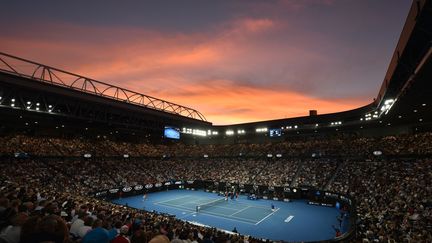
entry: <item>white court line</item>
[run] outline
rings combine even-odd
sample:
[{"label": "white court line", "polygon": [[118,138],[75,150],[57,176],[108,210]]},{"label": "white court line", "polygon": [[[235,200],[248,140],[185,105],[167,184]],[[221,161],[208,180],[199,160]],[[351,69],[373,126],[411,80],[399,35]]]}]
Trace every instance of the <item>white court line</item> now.
[{"label": "white court line", "polygon": [[215,206],[211,206],[215,208],[220,208],[228,210],[236,210],[236,211],[239,209],[235,209],[227,207],[220,206],[214,205]]},{"label": "white court line", "polygon": [[196,212],[191,212],[187,213],[181,216],[182,217],[176,217],[181,220],[185,218],[190,216],[191,215],[196,214]]},{"label": "white court line", "polygon": [[[186,201],[182,203],[181,203],[177,205],[181,205],[191,204],[195,206],[196,206],[197,202],[201,201],[200,200],[194,201],[196,200],[192,200],[190,201]],[[174,204],[176,205],[178,204],[176,204]]]},{"label": "white court line", "polygon": [[190,196],[183,196],[181,197],[180,197],[168,200],[156,202],[153,204],[165,203],[170,201],[174,201],[180,199],[187,198],[188,197],[192,197]]},{"label": "white court line", "polygon": [[[180,205],[189,204],[187,203],[194,204],[201,204],[201,200],[205,205],[205,203],[215,201],[219,199],[214,200],[204,199],[206,198],[200,199],[198,199],[202,197],[188,196],[182,196],[184,197],[180,197],[164,201],[156,202],[155,204],[163,203],[171,201],[175,201],[175,200],[189,197],[192,199],[196,199],[194,200],[189,200],[189,201],[184,203],[180,203]],[[269,210],[269,208],[268,207],[253,205],[236,201],[233,205],[244,205],[247,207],[253,207],[255,208]],[[223,209],[237,210],[237,209],[226,207],[218,206],[216,205],[212,207],[225,208]],[[229,204],[229,201],[226,201],[227,204]]]},{"label": "white court line", "polygon": [[252,207],[264,209],[268,209],[269,208],[264,206],[258,205],[260,206],[255,205],[251,205],[246,203],[238,202],[235,204],[240,204]]},{"label": "white court line", "polygon": [[173,208],[186,210],[191,212],[195,212],[195,209],[193,208],[185,207],[181,205],[177,205],[167,204],[161,203],[163,204],[159,204],[165,207],[169,207]]},{"label": "white court line", "polygon": [[249,206],[246,207],[230,215],[230,216],[234,216],[233,215],[241,212],[251,207]]},{"label": "white court line", "polygon": [[[210,207],[213,208],[219,208],[232,211],[232,210],[236,210],[234,213],[230,214],[220,214],[204,210],[201,211],[201,213],[210,215],[211,214],[216,214],[226,218],[231,217],[246,221],[253,222],[252,224],[256,224],[256,220],[252,220],[247,218],[233,216],[236,214],[247,209],[248,208],[253,208],[269,210],[269,208],[257,207],[250,205],[246,206],[246,207],[239,210],[231,208],[221,206],[217,205],[214,205]],[[172,205],[173,204],[168,205],[178,209],[182,209],[193,210],[190,208],[182,206],[182,205],[188,204],[194,206],[195,208],[196,204],[192,202],[188,202],[188,203]],[[274,213],[276,211],[272,211],[270,215]],[[262,219],[258,222],[258,223],[263,220],[266,218]],[[164,203],[161,205],[166,206]],[[244,204],[242,205],[246,205],[248,204]],[[275,210],[279,210],[279,208]],[[265,216],[268,217],[269,215]]]},{"label": "white court line", "polygon": [[256,221],[240,217],[233,216],[221,214],[205,211],[201,211],[200,213],[205,214],[211,216],[217,217],[234,221],[250,224],[255,225],[255,223]]},{"label": "white court line", "polygon": [[294,217],[295,216],[291,215],[285,219],[284,222],[289,223]]},{"label": "white court line", "polygon": [[[226,215],[217,214],[215,213],[201,212],[199,213],[204,214],[212,217],[221,218],[227,220],[229,220],[244,223],[253,225],[257,225],[254,222],[256,221],[250,222],[244,221],[249,219],[247,219],[231,216],[232,217],[232,218],[229,218],[230,216]],[[162,204],[162,206],[179,210],[183,210],[188,211],[191,213],[196,213],[196,212],[190,209],[188,209],[180,207],[170,206]],[[236,219],[233,218],[235,218],[238,218]],[[250,221],[252,221],[251,219]]]},{"label": "white court line", "polygon": [[[208,201],[208,200],[201,202],[203,200],[197,200],[195,201],[189,201],[182,203],[178,204],[180,205],[184,205],[189,204],[193,205],[193,207],[204,204],[210,203],[214,201],[215,200]],[[211,207],[216,207],[215,205]],[[176,203],[175,205],[177,205]],[[226,209],[228,209],[227,207]]]},{"label": "white court line", "polygon": [[[235,203],[237,204],[246,205],[246,207],[230,215],[220,214],[203,210],[199,213],[205,214],[211,216],[222,218],[234,221],[257,225],[273,214],[277,211],[280,209],[278,208],[274,211],[259,221],[252,220],[245,218],[233,216],[234,215],[249,208],[268,209],[267,207],[265,208],[260,206],[256,206],[248,204],[242,203]],[[180,197],[169,200],[157,202],[153,203],[156,204],[160,204],[166,207],[187,211],[191,213],[195,213],[196,212],[192,209],[187,207],[181,206],[185,204],[190,204],[194,205],[194,202],[201,201],[200,199],[190,202],[190,201],[183,203],[175,205],[169,204],[168,205],[165,203],[172,201],[189,197],[195,198],[192,196],[182,196],[184,197]],[[211,207],[215,207],[225,209],[233,210],[233,208],[224,207],[216,205],[215,205]]]},{"label": "white court line", "polygon": [[[236,211],[240,209],[235,209],[227,207],[220,206],[216,205],[212,205],[211,208],[217,208],[224,209],[230,211],[234,211],[232,210]],[[193,205],[193,207],[197,206],[197,204],[193,203],[187,203]],[[243,208],[239,210],[244,210],[244,208]]]},{"label": "white court line", "polygon": [[167,204],[173,207],[175,207],[183,209],[191,210],[193,210],[188,207],[184,207],[184,205],[192,205],[194,209],[196,207],[194,206],[201,204],[197,202],[199,202],[205,200],[205,202],[211,202],[216,200],[213,200],[203,199],[184,201],[186,202],[180,203],[169,203],[172,201],[179,200],[177,199],[182,199],[188,197],[195,198],[197,197],[189,196],[182,196],[184,197],[180,197],[169,200],[164,201],[156,202],[153,204],[167,206]]},{"label": "white court line", "polygon": [[[196,205],[210,203],[217,200],[212,199],[212,200],[200,198],[201,197],[188,196],[191,197],[191,200],[189,200],[183,203],[181,203],[178,205],[191,204]],[[182,197],[174,199],[171,200],[181,199]],[[162,202],[166,202],[168,201],[164,201]],[[171,201],[170,199],[169,201]]]},{"label": "white court line", "polygon": [[257,225],[272,215],[280,209],[281,208],[278,208],[270,214],[265,217],[255,224],[256,225]]},{"label": "white court line", "polygon": [[201,198],[197,200],[194,201],[197,202],[205,202],[203,203],[207,202],[216,201],[214,199],[208,200],[210,199]]}]

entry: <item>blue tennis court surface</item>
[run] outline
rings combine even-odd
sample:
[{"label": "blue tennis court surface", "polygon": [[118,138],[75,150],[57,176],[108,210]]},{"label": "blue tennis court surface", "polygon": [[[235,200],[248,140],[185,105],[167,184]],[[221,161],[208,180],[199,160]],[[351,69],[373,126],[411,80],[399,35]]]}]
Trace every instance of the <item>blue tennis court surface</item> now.
[{"label": "blue tennis court surface", "polygon": [[[312,241],[327,240],[335,237],[335,232],[332,225],[339,226],[337,218],[339,215],[339,209],[326,207],[310,205],[302,200],[290,202],[286,202],[260,199],[255,201],[249,200],[244,196],[240,196],[238,200],[231,200],[225,201],[222,197],[215,194],[202,191],[174,190],[148,194],[148,198],[145,201],[142,196],[137,196],[113,200],[114,203],[125,205],[127,203],[130,207],[167,213],[174,215],[179,219],[202,224],[231,231],[235,226],[239,233],[272,240],[297,241]],[[195,211],[197,206],[201,206],[199,212]],[[271,204],[274,204],[276,210],[272,210]]]},{"label": "blue tennis court surface", "polygon": [[189,196],[180,197],[155,203],[155,204],[179,209],[188,211],[192,213],[196,211],[196,207],[200,206],[199,214],[207,214],[245,223],[254,224],[256,225],[279,210],[279,209],[272,210],[269,206],[265,207],[259,205],[247,204],[243,202],[232,200],[225,201],[223,197],[219,197],[219,199],[208,198],[197,195],[187,195]]}]

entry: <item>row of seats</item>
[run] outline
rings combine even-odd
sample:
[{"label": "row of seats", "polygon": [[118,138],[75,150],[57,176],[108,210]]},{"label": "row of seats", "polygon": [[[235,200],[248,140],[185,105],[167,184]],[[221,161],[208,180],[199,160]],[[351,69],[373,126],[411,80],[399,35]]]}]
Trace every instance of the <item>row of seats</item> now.
[{"label": "row of seats", "polygon": [[249,144],[209,145],[187,145],[180,143],[168,145],[157,145],[146,143],[134,143],[110,140],[103,137],[93,139],[75,138],[36,137],[21,135],[5,136],[0,139],[0,155],[10,155],[17,152],[21,152],[43,156],[80,156],[87,154],[104,157],[111,156],[121,156],[125,154],[136,157],[140,156],[155,157],[169,156],[174,157],[201,157],[205,154],[211,157],[220,156],[254,156],[262,156],[269,153],[274,154],[280,153],[290,157],[302,157],[306,155],[318,154],[322,156],[329,156],[356,157],[360,156],[367,157],[372,156],[373,152],[379,150],[385,155],[425,155],[432,154],[432,133],[422,133],[422,134],[390,136],[370,138],[344,135],[330,137],[319,137],[299,138],[277,143]]},{"label": "row of seats", "polygon": [[[172,179],[192,180],[197,179],[269,185],[287,185],[296,186],[307,185],[350,195],[357,201],[358,221],[357,242],[432,242],[431,228],[432,224],[432,192],[431,181],[432,175],[431,160],[416,157],[428,153],[428,145],[421,144],[431,138],[430,134],[415,135],[390,138],[375,138],[376,141],[386,141],[382,146],[388,143],[407,143],[414,140],[410,145],[392,145],[390,148],[401,147],[415,155],[412,159],[351,160],[347,159],[300,159],[287,157],[267,159],[262,157],[250,158],[241,158],[237,157],[223,158],[176,158],[156,159],[132,158],[128,159],[99,157],[91,159],[75,158],[73,150],[68,154],[62,151],[62,157],[52,158],[35,157],[26,159],[2,158],[0,163],[1,169],[0,201],[1,229],[0,238],[9,242],[47,235],[54,237],[64,237],[62,242],[70,242],[85,241],[88,232],[101,232],[108,237],[107,243],[117,237],[125,237],[134,242],[149,242],[153,238],[171,241],[179,240],[191,242],[253,242],[258,240],[241,236],[233,236],[216,230],[194,226],[165,215],[121,207],[89,197],[87,193],[95,190],[120,186],[160,182]],[[191,151],[198,147],[198,152],[192,152],[191,155],[200,153],[208,147],[176,145],[174,147]],[[26,152],[37,151],[43,146],[35,142],[26,144]],[[12,151],[17,144],[5,142],[3,137],[1,151]],[[53,140],[58,138],[39,138],[25,137],[25,140],[41,141],[40,139]],[[159,152],[160,147],[153,145],[145,145]],[[49,143],[51,147],[63,148],[61,144]],[[91,140],[84,143],[91,148]],[[389,151],[389,148],[379,147],[384,151]],[[268,145],[252,145],[256,148]],[[420,145],[424,148],[411,148]]]}]

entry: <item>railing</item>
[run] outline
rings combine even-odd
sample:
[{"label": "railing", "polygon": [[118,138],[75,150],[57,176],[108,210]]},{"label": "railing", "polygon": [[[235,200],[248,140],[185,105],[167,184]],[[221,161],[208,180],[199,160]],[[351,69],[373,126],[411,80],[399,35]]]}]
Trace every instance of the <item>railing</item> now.
[{"label": "railing", "polygon": [[132,104],[152,109],[203,121],[207,121],[202,113],[194,109],[163,100],[126,89],[79,75],[52,67],[0,52],[0,72],[12,74],[21,77],[29,78],[36,81],[48,83],[55,85],[69,88],[75,90]]}]

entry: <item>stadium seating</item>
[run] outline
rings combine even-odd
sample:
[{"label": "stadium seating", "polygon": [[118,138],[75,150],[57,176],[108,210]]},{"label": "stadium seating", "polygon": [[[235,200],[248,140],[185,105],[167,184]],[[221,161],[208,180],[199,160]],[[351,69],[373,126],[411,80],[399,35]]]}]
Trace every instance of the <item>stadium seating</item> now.
[{"label": "stadium seating", "polygon": [[[421,134],[373,138],[334,137],[329,139],[303,139],[270,144],[206,145],[201,146],[177,144],[169,146],[131,143],[98,139],[37,137],[21,135],[0,138],[1,171],[0,200],[1,230],[0,239],[10,242],[21,234],[21,240],[42,236],[67,239],[63,242],[74,242],[85,236],[85,231],[81,236],[69,231],[76,222],[82,222],[83,231],[93,225],[117,234],[123,225],[129,226],[126,232],[133,242],[145,242],[162,233],[171,240],[178,239],[190,242],[249,242],[256,242],[260,240],[225,233],[212,229],[192,225],[169,216],[120,206],[92,198],[88,193],[96,190],[122,186],[160,182],[172,179],[193,180],[197,179],[276,186],[308,186],[350,195],[357,201],[358,227],[356,242],[432,242],[431,228],[432,224],[432,189],[431,185],[432,171],[430,159],[419,159],[432,153],[432,133]],[[267,153],[282,154],[282,158],[266,158]],[[26,158],[14,158],[14,153],[27,153]],[[372,151],[382,151],[384,156],[373,156]],[[82,158],[85,153],[93,154],[91,159]],[[129,154],[131,158],[123,159],[122,154]],[[312,153],[319,154],[319,158],[312,158]],[[204,153],[210,157],[204,158]]]}]

